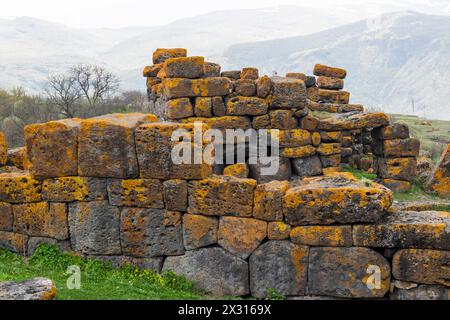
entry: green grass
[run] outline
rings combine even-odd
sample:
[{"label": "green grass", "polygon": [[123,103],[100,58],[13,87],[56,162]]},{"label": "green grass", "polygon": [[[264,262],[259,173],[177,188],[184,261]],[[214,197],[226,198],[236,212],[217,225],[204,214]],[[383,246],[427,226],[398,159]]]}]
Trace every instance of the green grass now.
[{"label": "green grass", "polygon": [[[171,272],[160,275],[152,271],[139,269],[127,266],[116,269],[97,260],[87,259],[61,252],[57,247],[44,245],[39,247],[30,259],[0,249],[0,281],[18,281],[41,277],[50,278],[56,283],[58,300],[95,300],[99,299],[110,300],[142,300],[151,299],[174,300],[181,299],[196,300],[213,298],[203,294],[195,288],[191,282]],[[81,289],[69,290],[66,284],[70,275],[66,274],[67,268],[73,265],[79,266],[81,273]]]}]

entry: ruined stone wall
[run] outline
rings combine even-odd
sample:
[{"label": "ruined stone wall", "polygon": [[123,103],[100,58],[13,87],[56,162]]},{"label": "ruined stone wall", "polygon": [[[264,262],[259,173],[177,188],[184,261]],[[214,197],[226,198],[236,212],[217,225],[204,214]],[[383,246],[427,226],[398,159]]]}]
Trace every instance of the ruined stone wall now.
[{"label": "ruined stone wall", "polygon": [[[390,126],[385,114],[355,113],[346,116],[321,119],[307,114],[306,81],[296,79],[256,77],[256,69],[245,69],[235,82],[253,84],[262,97],[231,96],[237,86],[227,77],[187,79],[162,78],[164,94],[158,98],[171,117],[185,108],[189,111],[177,122],[160,122],[155,115],[142,114],[110,115],[85,120],[71,119],[27,126],[25,130],[26,147],[3,156],[0,178],[0,248],[30,255],[40,243],[52,243],[65,250],[111,262],[115,265],[129,264],[158,271],[172,270],[187,277],[208,293],[219,295],[266,297],[268,288],[288,297],[303,299],[309,297],[419,299],[430,298],[449,299],[450,213],[431,211],[422,212],[402,211],[392,207],[392,191],[377,183],[357,180],[350,173],[338,172],[339,162],[356,154],[356,147],[365,155],[369,145],[378,159],[412,159],[417,151],[405,147],[411,140],[395,126]],[[205,124],[201,129],[262,125],[271,128],[281,127],[282,155],[293,168],[283,178],[258,176],[252,166],[242,163],[228,165],[219,169],[213,164],[175,164],[171,159],[171,151],[177,142],[172,140],[172,133],[180,128],[194,135],[193,120],[184,116],[218,114],[217,107],[222,111],[219,117],[201,117]],[[265,96],[258,84],[263,81],[271,84]],[[351,145],[352,153],[343,156],[344,140]],[[190,75],[192,59],[182,69],[185,75]],[[163,49],[157,63],[170,56]],[[205,71],[205,65],[200,64],[196,76]],[[173,75],[173,69],[167,68],[166,76]],[[341,161],[332,162],[335,154]],[[5,146],[0,154],[7,154]]]}]

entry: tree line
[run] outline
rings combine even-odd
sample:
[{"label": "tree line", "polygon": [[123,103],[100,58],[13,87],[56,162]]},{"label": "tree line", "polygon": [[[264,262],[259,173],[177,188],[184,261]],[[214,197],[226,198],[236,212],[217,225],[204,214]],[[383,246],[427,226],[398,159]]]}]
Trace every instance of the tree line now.
[{"label": "tree line", "polygon": [[116,112],[150,112],[146,93],[138,91],[121,91],[120,86],[120,81],[113,73],[100,66],[83,64],[71,67],[66,72],[49,75],[44,88],[40,94],[28,94],[25,89],[18,87],[8,90],[0,90],[0,127],[7,139],[10,148],[22,146],[24,142],[23,129],[27,124],[38,123],[67,118],[86,118]]}]

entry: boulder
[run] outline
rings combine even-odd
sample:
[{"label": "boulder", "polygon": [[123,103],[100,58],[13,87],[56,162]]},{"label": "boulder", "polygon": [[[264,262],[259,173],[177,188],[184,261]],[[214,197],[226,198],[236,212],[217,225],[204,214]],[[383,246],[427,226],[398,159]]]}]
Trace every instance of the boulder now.
[{"label": "boulder", "polygon": [[183,217],[183,235],[184,245],[187,250],[191,250],[209,246],[217,243],[218,239],[218,234],[219,222],[217,218],[213,217],[207,217],[199,215],[185,214]]},{"label": "boulder", "polygon": [[160,180],[152,179],[136,179],[130,180],[112,179],[108,179],[108,189],[109,201],[112,205],[120,207],[132,207],[153,208],[157,208],[161,209],[164,208],[163,190],[163,186]]},{"label": "boulder", "polygon": [[9,281],[7,282],[0,282],[0,300],[54,300],[56,297],[56,285],[50,279],[40,278],[18,282]]},{"label": "boulder", "polygon": [[294,244],[313,246],[344,247],[352,247],[352,226],[302,226],[300,227],[293,228],[290,234],[291,240]]}]

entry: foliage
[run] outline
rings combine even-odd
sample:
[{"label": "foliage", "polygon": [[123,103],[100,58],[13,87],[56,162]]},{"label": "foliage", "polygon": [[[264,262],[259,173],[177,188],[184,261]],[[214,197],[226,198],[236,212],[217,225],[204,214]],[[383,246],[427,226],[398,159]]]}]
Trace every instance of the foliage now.
[{"label": "foliage", "polygon": [[265,291],[267,291],[266,300],[286,300],[286,297],[283,295],[279,293],[273,288],[269,288]]}]

